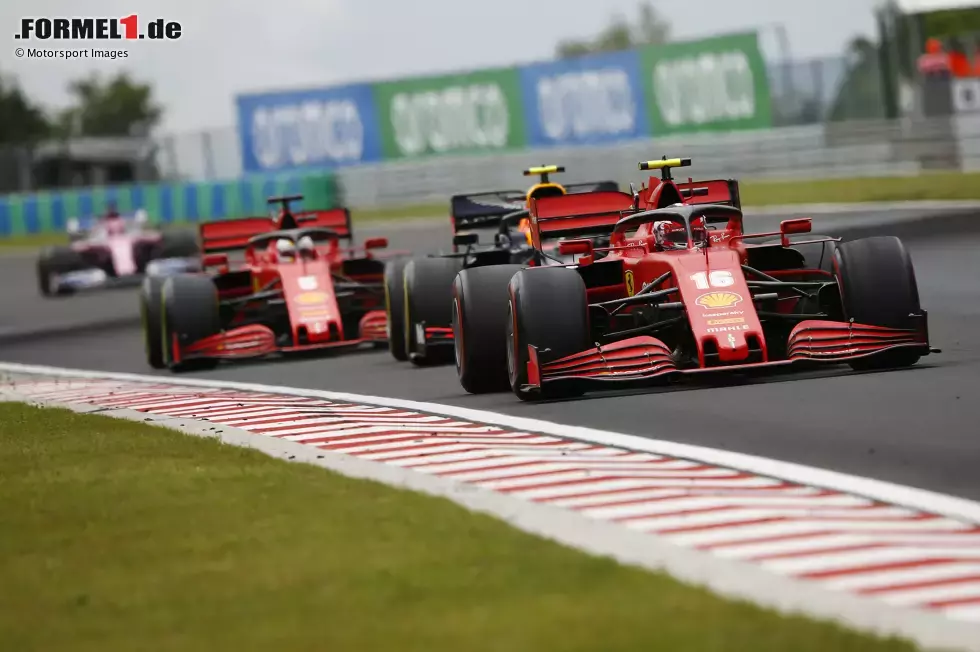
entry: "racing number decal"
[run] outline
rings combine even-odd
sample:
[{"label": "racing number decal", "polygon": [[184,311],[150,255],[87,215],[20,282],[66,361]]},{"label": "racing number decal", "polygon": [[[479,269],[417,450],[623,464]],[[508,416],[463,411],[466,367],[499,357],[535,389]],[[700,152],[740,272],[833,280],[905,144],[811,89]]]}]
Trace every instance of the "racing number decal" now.
[{"label": "racing number decal", "polygon": [[634,296],[635,289],[634,280],[634,275],[632,271],[628,270],[625,273],[625,284],[627,293],[630,297]]},{"label": "racing number decal", "polygon": [[710,275],[704,272],[699,272],[689,276],[699,290],[705,290],[711,287],[727,287],[734,285],[735,281],[730,271],[719,270],[710,272]]}]

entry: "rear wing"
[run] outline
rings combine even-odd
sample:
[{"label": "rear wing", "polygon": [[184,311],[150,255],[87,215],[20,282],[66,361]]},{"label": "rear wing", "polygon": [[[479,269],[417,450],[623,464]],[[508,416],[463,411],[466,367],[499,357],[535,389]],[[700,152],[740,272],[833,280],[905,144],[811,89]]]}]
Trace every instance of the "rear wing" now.
[{"label": "rear wing", "polygon": [[295,213],[295,219],[300,227],[316,227],[329,229],[337,233],[340,238],[349,240],[353,237],[350,211],[345,207],[325,210],[299,211]]},{"label": "rear wing", "polygon": [[617,181],[606,180],[608,181],[603,181],[574,184],[564,184],[567,194],[577,194],[604,191],[602,192],[617,192],[621,189]]},{"label": "rear wing", "polygon": [[586,193],[541,198],[533,200],[530,212],[532,246],[539,249],[543,241],[551,239],[611,234],[614,226],[622,217],[622,212],[632,210],[633,198],[630,194],[617,191],[606,190]]},{"label": "rear wing", "polygon": [[675,183],[686,204],[719,204],[732,206],[741,209],[738,181],[731,180],[714,180],[683,183]]},{"label": "rear wing", "polygon": [[504,216],[525,208],[525,192],[517,190],[497,191],[456,195],[452,197],[450,211],[454,233],[460,230],[475,228],[490,228],[498,226]]},{"label": "rear wing", "polygon": [[267,217],[250,217],[203,223],[199,226],[202,254],[234,251],[246,249],[251,238],[257,235],[277,229],[276,222]]},{"label": "rear wing", "polygon": [[[454,231],[475,228],[493,228],[499,226],[503,217],[517,211],[526,209],[526,192],[515,190],[498,191],[456,195],[451,198],[451,215]],[[619,192],[619,184],[615,181],[602,181],[563,185],[568,194],[591,193],[601,191]]]}]

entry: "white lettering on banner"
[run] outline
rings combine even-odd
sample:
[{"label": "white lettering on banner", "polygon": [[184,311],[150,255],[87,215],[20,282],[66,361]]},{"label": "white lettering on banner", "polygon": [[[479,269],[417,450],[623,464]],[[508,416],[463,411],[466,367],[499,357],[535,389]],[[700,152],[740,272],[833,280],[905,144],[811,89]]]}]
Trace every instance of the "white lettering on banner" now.
[{"label": "white lettering on banner", "polygon": [[551,140],[562,140],[571,137],[579,138],[597,135],[614,135],[632,132],[635,126],[636,107],[627,72],[616,67],[602,70],[575,72],[540,78],[537,84],[539,119],[547,138]]},{"label": "white lettering on banner", "polygon": [[438,153],[469,148],[498,148],[506,146],[509,135],[509,112],[505,95],[497,84],[479,84],[467,86],[454,86],[439,90],[414,93],[398,93],[392,99],[390,116],[396,142],[403,155],[418,155],[429,149]]},{"label": "white lettering on banner", "polygon": [[286,165],[308,165],[326,161],[341,162],[356,162],[362,160],[364,144],[364,127],[355,102],[351,100],[318,101],[314,100],[301,103],[257,108],[253,114],[251,127],[253,153],[262,168],[273,169]]},{"label": "white lettering on banner", "polygon": [[755,86],[752,68],[745,53],[740,51],[721,53],[704,53],[691,58],[670,59],[659,62],[655,65],[653,73],[654,93],[663,119],[669,126],[697,125],[720,121],[745,119],[753,117],[756,113]]}]

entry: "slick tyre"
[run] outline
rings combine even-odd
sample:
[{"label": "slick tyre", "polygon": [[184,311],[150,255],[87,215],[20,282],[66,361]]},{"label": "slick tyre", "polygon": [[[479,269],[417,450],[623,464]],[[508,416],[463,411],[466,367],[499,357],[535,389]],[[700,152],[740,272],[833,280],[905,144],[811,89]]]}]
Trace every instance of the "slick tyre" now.
[{"label": "slick tyre", "polygon": [[201,251],[196,232],[184,230],[182,231],[172,231],[163,233],[155,258],[192,258],[200,255]]},{"label": "slick tyre", "polygon": [[586,287],[580,275],[573,270],[562,267],[527,268],[512,278],[509,285],[507,332],[507,362],[509,383],[513,392],[523,401],[572,397],[585,393],[580,388],[572,386],[550,387],[529,391],[522,389],[528,382],[527,364],[529,360],[528,345],[534,345],[540,353],[548,349],[547,358],[552,360],[588,349],[590,345],[590,335]]},{"label": "slick tyre", "polygon": [[388,261],[385,267],[384,281],[385,304],[387,319],[388,347],[391,354],[397,361],[408,361],[408,356],[406,348],[405,323],[405,314],[404,269],[409,261],[404,259]]},{"label": "slick tyre", "polygon": [[441,345],[426,347],[424,329],[436,327],[450,329],[451,325],[453,282],[457,273],[462,269],[462,261],[457,258],[419,258],[410,261],[404,268],[404,324],[406,352],[413,365],[422,366],[448,363],[452,361],[453,353],[452,347]]},{"label": "slick tyre", "polygon": [[192,275],[178,275],[165,279],[161,290],[162,320],[161,330],[163,355],[167,365],[173,372],[180,372],[211,369],[217,366],[218,360],[212,359],[180,360],[174,349],[175,341],[178,348],[182,348],[202,339],[220,332],[219,306],[216,288],[209,277]]},{"label": "slick tyre", "polygon": [[[921,314],[921,310],[914,269],[910,256],[900,240],[892,236],[881,236],[856,240],[838,245],[835,258],[837,275],[840,288],[844,315],[857,323],[903,329],[915,328],[915,323],[911,315]],[[891,352],[855,361],[850,364],[855,370],[870,370],[905,367],[915,364],[921,356],[918,352],[903,350]]]},{"label": "slick tyre", "polygon": [[86,263],[81,254],[68,247],[52,247],[42,251],[38,259],[36,269],[39,290],[42,295],[47,297],[71,294],[71,290],[67,289],[59,290],[53,286],[54,277],[60,274],[81,270],[87,267]]},{"label": "slick tyre", "polygon": [[452,324],[457,372],[462,386],[468,393],[477,394],[501,391],[507,391],[510,385],[507,370],[507,343],[506,324],[509,293],[508,289],[511,278],[524,268],[519,265],[500,265],[473,268],[460,271],[453,284],[452,309]]},{"label": "slick tyre", "polygon": [[155,369],[162,369],[166,367],[164,356],[162,331],[162,288],[164,279],[157,277],[147,277],[143,281],[139,297],[140,312],[144,339],[144,348],[148,364]]}]

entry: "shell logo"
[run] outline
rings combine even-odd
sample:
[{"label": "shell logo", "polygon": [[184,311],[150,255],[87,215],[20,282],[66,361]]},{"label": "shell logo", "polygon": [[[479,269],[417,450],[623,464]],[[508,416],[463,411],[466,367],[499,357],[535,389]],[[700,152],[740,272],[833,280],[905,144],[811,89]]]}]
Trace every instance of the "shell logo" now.
[{"label": "shell logo", "polygon": [[743,301],[743,297],[737,293],[731,292],[711,292],[699,296],[696,300],[696,304],[703,307],[713,309],[732,307]]}]

